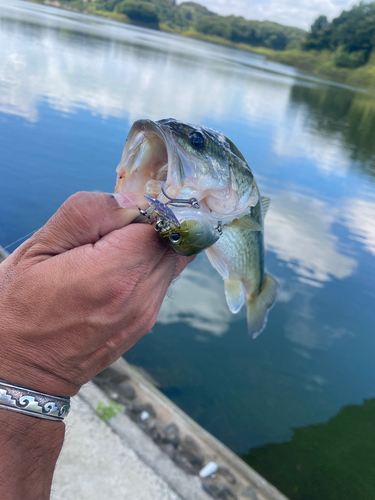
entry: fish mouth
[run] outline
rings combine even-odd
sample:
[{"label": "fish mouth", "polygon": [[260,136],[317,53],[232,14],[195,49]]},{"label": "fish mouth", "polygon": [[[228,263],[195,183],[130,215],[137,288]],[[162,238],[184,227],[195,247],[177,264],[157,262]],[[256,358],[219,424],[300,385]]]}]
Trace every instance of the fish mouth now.
[{"label": "fish mouth", "polygon": [[115,192],[141,192],[156,197],[161,193],[161,184],[166,181],[171,169],[169,167],[173,162],[177,154],[173,146],[173,142],[172,138],[168,136],[170,132],[165,130],[157,123],[146,119],[135,121],[130,131],[123,152],[121,160],[116,170],[117,174],[117,179]]},{"label": "fish mouth", "polygon": [[[250,169],[244,160],[238,159],[242,171],[246,170],[248,189],[239,196],[237,188],[242,182],[233,181],[233,175],[226,157],[222,157],[222,163],[218,166],[221,161],[208,155],[204,158],[186,150],[183,145],[183,141],[167,122],[177,122],[171,119],[157,122],[147,119],[142,119],[135,122],[129,132],[123,151],[121,160],[116,170],[117,176],[115,192],[120,193],[136,192],[149,195],[166,204],[177,198],[188,201],[196,200],[197,206],[189,208],[193,211],[199,205],[212,224],[222,223],[227,224],[249,212],[251,207],[255,206],[258,202],[259,196],[258,189]],[[196,126],[180,123],[191,128]]]}]

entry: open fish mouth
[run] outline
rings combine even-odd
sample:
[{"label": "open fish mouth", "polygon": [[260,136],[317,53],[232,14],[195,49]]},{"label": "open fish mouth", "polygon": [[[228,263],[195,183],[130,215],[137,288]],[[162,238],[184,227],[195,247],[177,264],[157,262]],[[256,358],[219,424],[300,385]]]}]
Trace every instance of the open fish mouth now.
[{"label": "open fish mouth", "polygon": [[[144,119],[135,122],[130,130],[117,171],[116,192],[141,192],[168,204],[171,199],[189,200],[194,199],[213,224],[218,222],[229,223],[235,218],[249,212],[249,208],[258,202],[258,192],[251,171],[245,162],[233,155],[226,137],[211,129],[187,124],[171,119],[156,122]],[[235,179],[229,166],[234,156],[246,174],[246,182],[242,184]],[[247,186],[241,192],[233,186]]]},{"label": "open fish mouth", "polygon": [[117,180],[115,192],[142,192],[156,198],[161,192],[161,184],[167,180],[168,174],[168,166],[173,160],[176,154],[174,150],[173,145],[162,128],[157,123],[150,120],[139,120],[133,124],[128,136],[123,152],[121,161],[117,169]]}]

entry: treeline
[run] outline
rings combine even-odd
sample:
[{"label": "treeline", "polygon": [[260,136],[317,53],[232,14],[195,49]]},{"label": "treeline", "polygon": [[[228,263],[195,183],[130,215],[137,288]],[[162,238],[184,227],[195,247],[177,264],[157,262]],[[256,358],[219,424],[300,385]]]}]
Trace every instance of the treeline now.
[{"label": "treeline", "polygon": [[310,50],[314,49],[318,51],[327,50],[335,53],[335,57],[334,62],[337,67],[356,68],[367,63],[375,46],[375,2],[368,3],[362,2],[348,11],[343,11],[339,16],[329,23],[326,16],[319,16],[311,26],[311,30],[302,46],[303,50]]},{"label": "treeline", "polygon": [[306,32],[298,28],[285,26],[269,21],[259,22],[261,21],[247,20],[240,16],[227,16],[201,17],[195,24],[194,28],[200,33],[207,35],[220,37],[235,43],[241,43],[250,45],[256,47],[265,47],[277,50],[284,50],[292,44],[300,42],[305,38]]},{"label": "treeline", "polygon": [[92,0],[97,8],[117,13],[126,15],[131,21],[146,24],[150,23],[159,25],[163,24],[173,30],[182,31],[187,29],[202,16],[215,16],[215,14],[204,7],[193,2],[186,2],[177,6],[174,0]]},{"label": "treeline", "polygon": [[232,43],[238,43],[250,45],[256,47],[265,47],[276,50],[283,50],[292,44],[301,43],[306,36],[306,32],[298,28],[285,26],[273,22],[265,21],[264,22],[247,20],[240,16],[220,16],[195,2],[186,2],[176,5],[175,0],[93,0],[89,3],[83,3],[78,0],[62,0],[76,7],[88,7],[89,12],[108,12],[125,16],[132,22],[169,31],[183,34],[187,33],[201,35],[205,37],[213,37],[218,41],[222,40]]},{"label": "treeline", "polygon": [[[375,44],[375,2],[362,2],[347,11],[343,12],[329,23],[326,16],[321,15],[313,22],[310,33],[294,27],[281,25],[273,22],[248,20],[241,16],[220,16],[197,3],[188,1],[177,5],[175,0],[88,0],[84,3],[80,0],[60,0],[61,6],[113,18],[122,21],[224,44],[256,51],[265,55],[271,59],[298,67],[305,70],[351,83],[374,87],[375,83],[375,56],[372,57]],[[47,0],[31,0],[43,3]]]}]

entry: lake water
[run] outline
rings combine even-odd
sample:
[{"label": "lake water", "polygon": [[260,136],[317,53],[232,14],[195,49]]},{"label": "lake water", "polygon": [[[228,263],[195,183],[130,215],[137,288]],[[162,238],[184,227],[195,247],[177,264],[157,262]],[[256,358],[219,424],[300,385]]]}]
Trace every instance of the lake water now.
[{"label": "lake water", "polygon": [[[371,94],[309,78],[291,68],[268,62],[258,55],[16,0],[0,0],[0,244],[4,247],[43,224],[69,195],[79,190],[113,191],[116,169],[129,128],[137,118],[175,118],[216,128],[231,138],[244,155],[256,176],[262,194],[272,199],[265,223],[266,268],[281,284],[277,302],[271,312],[266,329],[255,341],[248,338],[244,311],[233,317],[227,309],[221,278],[210,266],[204,254],[198,257],[171,289],[154,329],[125,356],[127,360],[146,369],[158,383],[161,390],[196,421],[253,465],[291,498],[318,499],[375,498],[375,474],[366,474],[366,466],[354,477],[348,473],[345,455],[335,454],[335,464],[329,463],[330,440],[324,440],[326,455],[313,439],[306,441],[300,454],[289,454],[287,446],[305,427],[339,429],[340,415],[352,415],[339,443],[349,443],[347,431],[358,429],[360,419],[345,406],[352,405],[365,413],[364,400],[375,398],[375,99]],[[364,447],[353,445],[350,455],[359,463],[375,462],[375,435]],[[327,476],[330,483],[350,484],[339,497],[336,490],[323,489]]]}]

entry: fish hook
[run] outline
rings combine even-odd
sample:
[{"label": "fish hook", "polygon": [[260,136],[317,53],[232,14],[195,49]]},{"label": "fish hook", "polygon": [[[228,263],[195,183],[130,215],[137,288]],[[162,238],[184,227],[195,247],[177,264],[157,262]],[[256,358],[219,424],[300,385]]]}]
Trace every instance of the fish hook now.
[{"label": "fish hook", "polygon": [[169,204],[173,206],[182,204],[186,204],[190,205],[194,208],[198,209],[201,207],[200,206],[196,198],[184,199],[175,199],[168,196],[165,191],[164,187],[165,181],[161,183],[161,189],[164,196],[169,200],[171,200],[166,203],[166,205],[170,205]]},{"label": "fish hook", "polygon": [[222,221],[218,221],[218,223],[217,227],[213,228],[218,231],[220,236],[221,236],[223,232],[223,228]]}]

